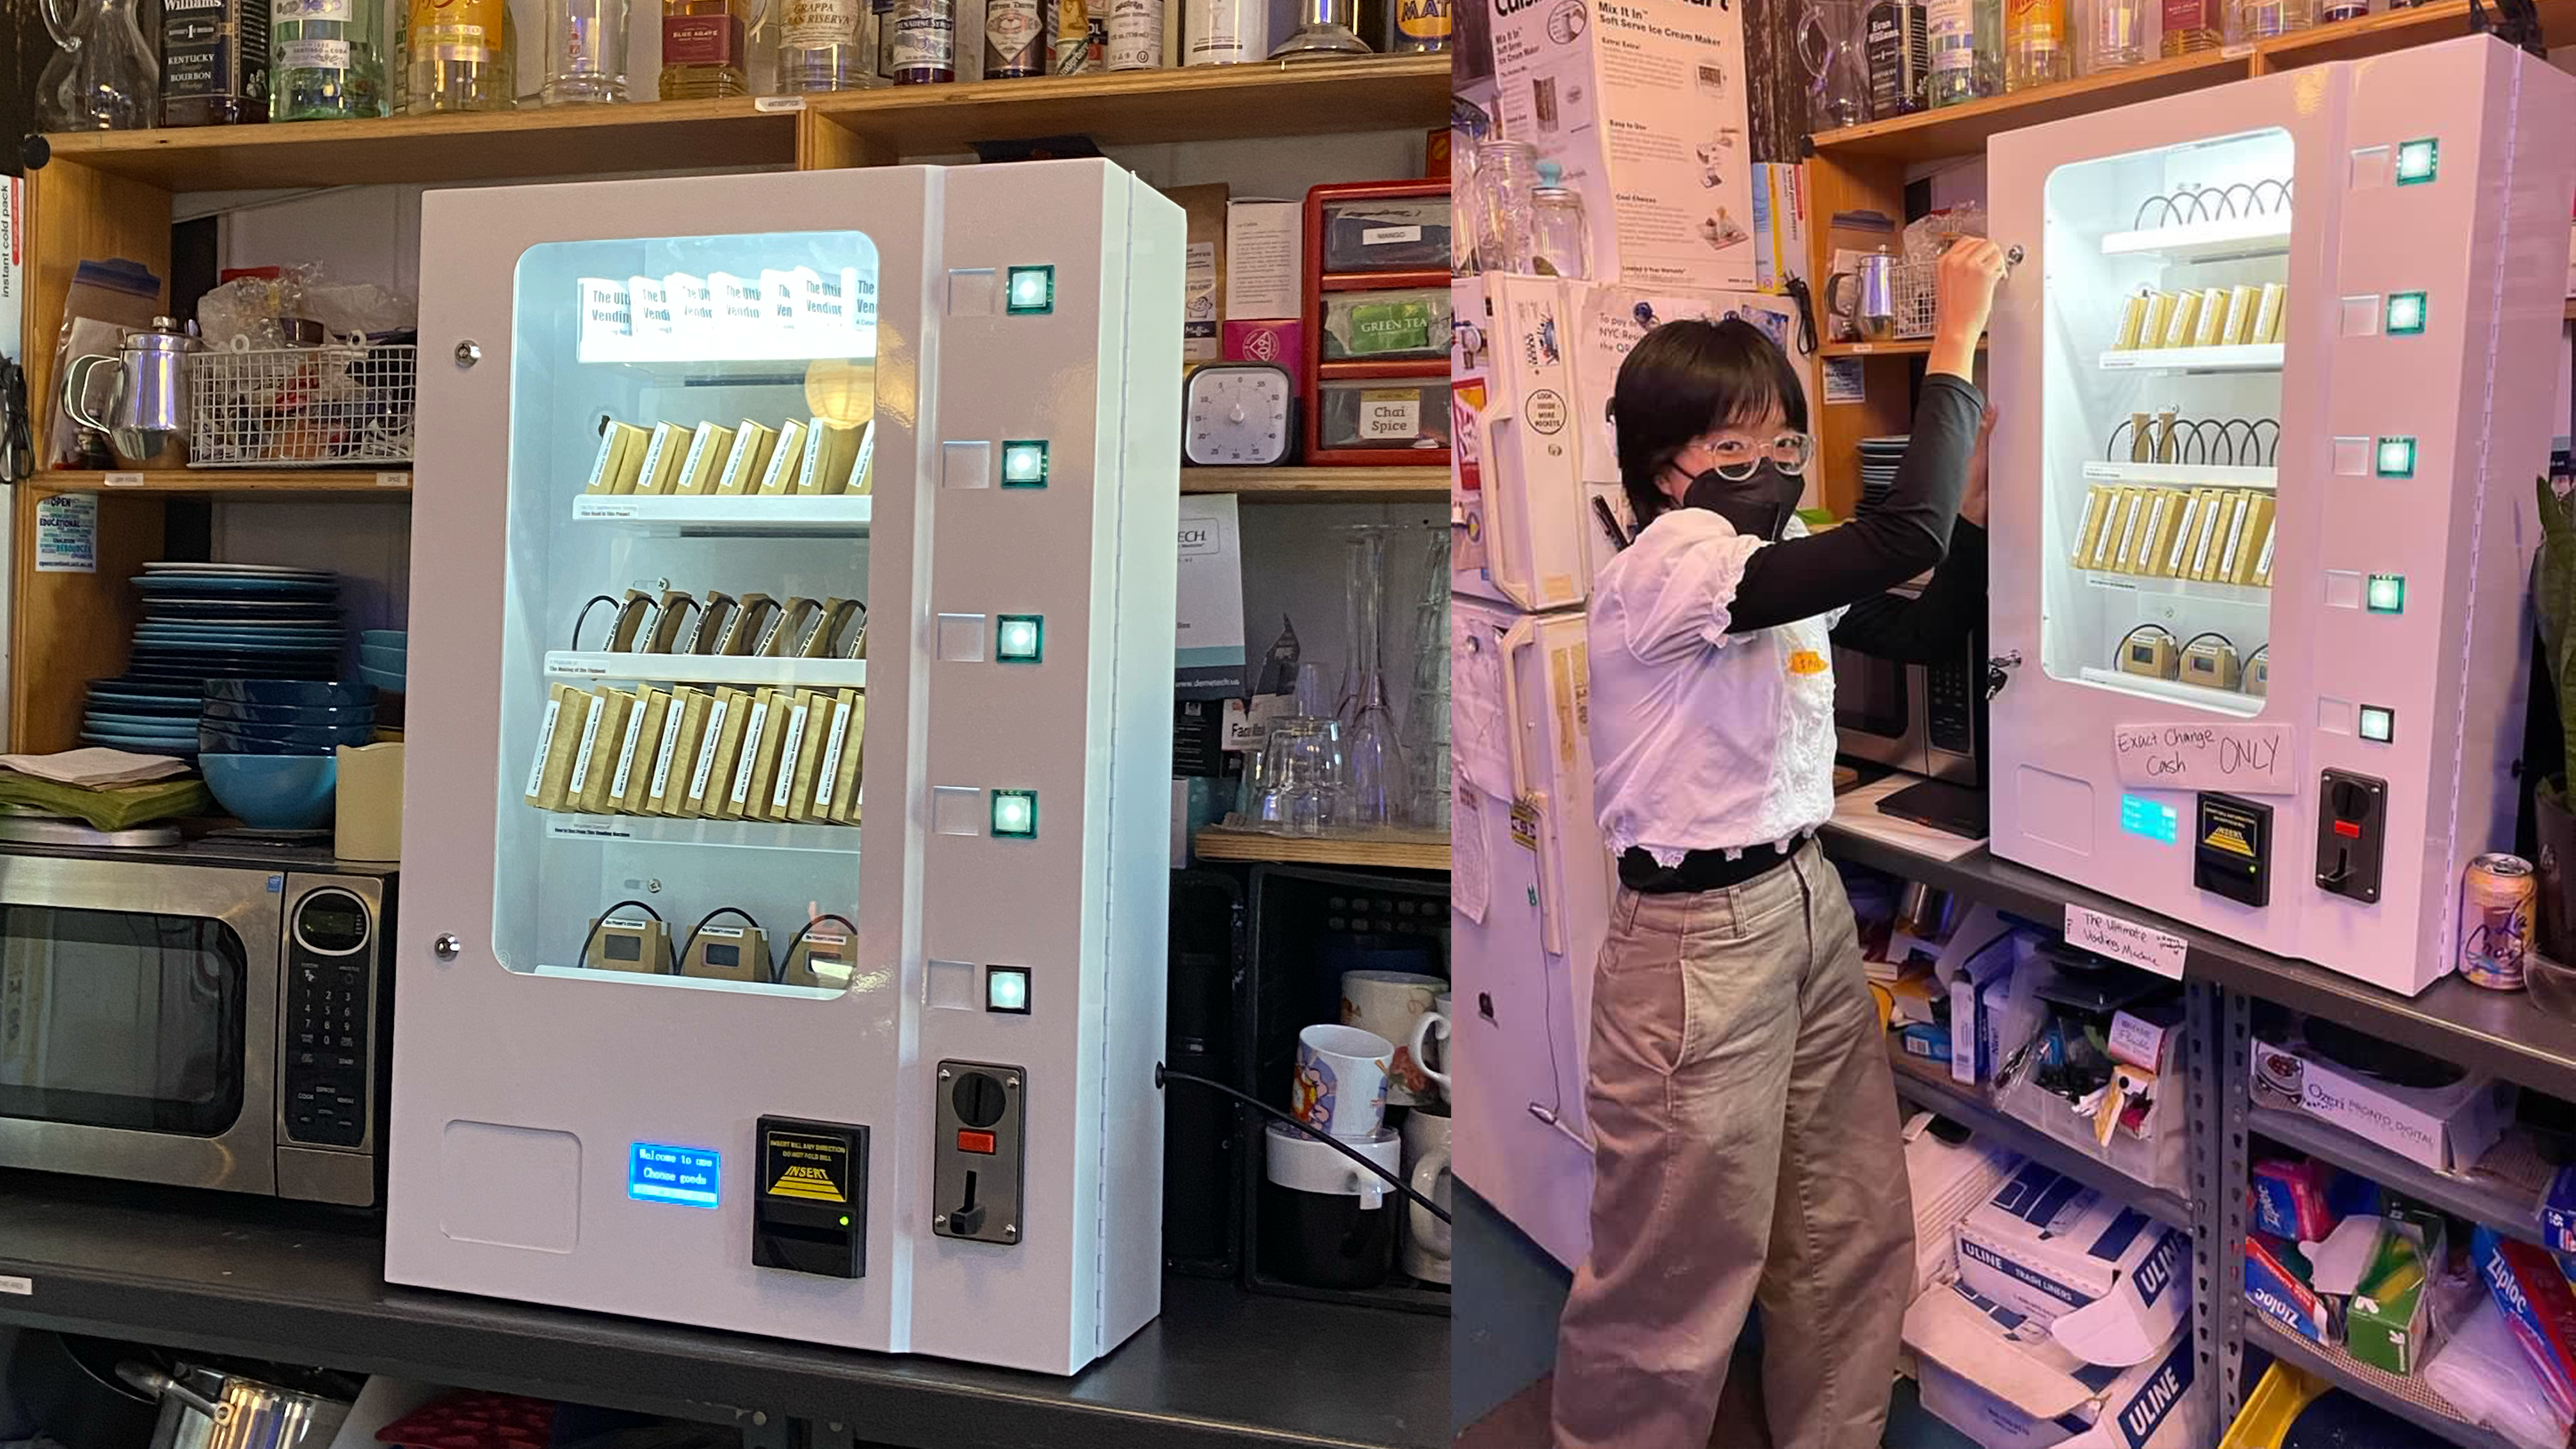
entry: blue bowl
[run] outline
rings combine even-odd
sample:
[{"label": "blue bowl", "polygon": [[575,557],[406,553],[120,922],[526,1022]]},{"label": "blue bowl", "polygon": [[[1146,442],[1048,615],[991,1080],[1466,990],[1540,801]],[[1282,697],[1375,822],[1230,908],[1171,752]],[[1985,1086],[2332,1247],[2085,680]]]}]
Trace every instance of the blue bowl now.
[{"label": "blue bowl", "polygon": [[353,683],[264,678],[209,678],[204,682],[205,700],[273,706],[284,705],[340,708],[373,705],[372,691],[366,685]]},{"label": "blue bowl", "polygon": [[201,707],[201,718],[226,724],[283,725],[351,725],[372,723],[376,713],[373,706],[327,707],[240,704],[227,701],[207,701]]},{"label": "blue bowl", "polygon": [[250,753],[274,753],[288,750],[327,751],[339,745],[363,745],[373,740],[373,723],[345,725],[246,726],[208,721],[200,723],[198,736],[201,748],[221,752]]},{"label": "blue bowl", "polygon": [[385,691],[396,693],[405,693],[405,673],[401,670],[388,670],[362,665],[359,672],[362,679],[368,684]]},{"label": "blue bowl", "polygon": [[362,646],[359,655],[361,666],[381,670],[399,675],[405,673],[407,668],[407,655],[400,651],[388,651],[372,646]]},{"label": "blue bowl", "polygon": [[197,764],[217,802],[246,824],[261,829],[294,830],[314,828],[330,818],[336,789],[336,757],[330,754],[296,755],[204,753]]},{"label": "blue bowl", "polygon": [[404,651],[407,646],[407,630],[367,630],[360,633],[361,646],[389,648],[398,653]]}]

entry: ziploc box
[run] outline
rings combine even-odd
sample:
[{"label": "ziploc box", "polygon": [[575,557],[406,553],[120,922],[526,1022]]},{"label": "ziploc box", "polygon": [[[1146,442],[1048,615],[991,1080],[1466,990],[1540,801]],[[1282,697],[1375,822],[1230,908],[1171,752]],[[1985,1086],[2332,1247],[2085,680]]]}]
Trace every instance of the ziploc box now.
[{"label": "ziploc box", "polygon": [[2576,1416],[2576,1294],[2554,1258],[2540,1246],[2506,1238],[2485,1225],[2473,1228],[2471,1258],[2533,1371],[2533,1376],[2561,1422]]},{"label": "ziploc box", "polygon": [[1493,39],[1502,134],[1532,143],[1582,199],[1595,275],[1605,281],[1750,289],[1756,285],[1751,174],[1756,161],[1748,146],[1742,8],[1703,0],[1625,0],[1609,6],[1582,0],[1496,0]]},{"label": "ziploc box", "polygon": [[1972,1291],[2052,1328],[2060,1318],[2083,1314],[2058,1337],[2093,1362],[2134,1362],[2114,1345],[2143,1354],[2182,1320],[2189,1237],[2035,1162],[2027,1164],[1962,1222],[1957,1233],[1961,1282]]},{"label": "ziploc box", "polygon": [[2576,1166],[2565,1166],[2557,1170],[2544,1192],[2539,1211],[2539,1220],[2545,1245],[2560,1255],[2576,1255]]},{"label": "ziploc box", "polygon": [[2324,1344],[2335,1338],[2328,1305],[2299,1274],[2305,1263],[2292,1244],[2257,1232],[2247,1235],[2244,1257],[2244,1289],[2249,1305],[2299,1336]]},{"label": "ziploc box", "polygon": [[2217,1427],[2205,1421],[2204,1397],[2191,1394],[2194,1365],[2192,1336],[2178,1324],[2141,1361],[2129,1366],[2089,1365],[2025,1316],[1952,1282],[1919,1297],[1906,1313],[1902,1341],[1917,1355],[1922,1407],[1987,1449],[2200,1449],[2213,1442]]}]

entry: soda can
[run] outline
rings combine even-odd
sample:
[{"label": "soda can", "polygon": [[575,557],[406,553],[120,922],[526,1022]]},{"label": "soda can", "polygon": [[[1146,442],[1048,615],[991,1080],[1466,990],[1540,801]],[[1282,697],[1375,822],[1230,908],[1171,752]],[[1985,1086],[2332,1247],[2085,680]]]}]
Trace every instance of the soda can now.
[{"label": "soda can", "polygon": [[2491,853],[2476,857],[2467,868],[2462,889],[2462,924],[2460,973],[2475,985],[2498,990],[2523,990],[2538,885],[2532,863],[2511,854]]}]

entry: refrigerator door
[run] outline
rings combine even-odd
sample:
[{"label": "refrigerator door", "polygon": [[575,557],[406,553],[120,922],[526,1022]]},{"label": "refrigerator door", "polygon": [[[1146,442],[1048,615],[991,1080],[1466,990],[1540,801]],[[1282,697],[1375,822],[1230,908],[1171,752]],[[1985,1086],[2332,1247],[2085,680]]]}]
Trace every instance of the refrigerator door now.
[{"label": "refrigerator door", "polygon": [[1592,976],[1608,921],[1615,879],[1592,807],[1584,621],[1570,614],[1527,616],[1459,600],[1454,603],[1453,748],[1460,767],[1453,811],[1453,958],[1457,964],[1460,1070],[1452,1093],[1459,1122],[1459,1175],[1553,1255],[1571,1267],[1588,1251],[1591,1160],[1584,1097]]}]

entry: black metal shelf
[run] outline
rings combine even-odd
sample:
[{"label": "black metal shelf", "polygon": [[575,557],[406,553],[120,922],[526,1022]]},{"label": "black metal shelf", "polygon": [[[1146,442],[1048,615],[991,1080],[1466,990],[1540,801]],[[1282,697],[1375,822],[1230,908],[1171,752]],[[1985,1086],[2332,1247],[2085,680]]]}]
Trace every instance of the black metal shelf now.
[{"label": "black metal shelf", "polygon": [[385,1284],[381,1220],[372,1215],[198,1192],[0,1170],[0,1276],[27,1279],[27,1292],[0,1294],[0,1322],[256,1359],[307,1364],[717,1421],[796,1418],[843,1425],[860,1443],[919,1449],[1027,1449],[1036,1445],[1113,1444],[1123,1449],[1437,1449],[1450,1441],[1448,1324],[1439,1318],[1246,1294],[1232,1284],[1167,1276],[1161,1318],[1082,1374],[1060,1378],[910,1356],[881,1355]]},{"label": "black metal shelf", "polygon": [[2556,1096],[2576,1099],[2576,1026],[2540,1011],[2525,993],[2484,991],[2454,976],[2409,999],[2311,964],[2271,955],[2007,861],[1981,847],[1956,860],[1939,860],[1846,828],[1828,824],[1822,838],[1829,855],[1932,885],[2039,921],[2058,923],[2071,903],[2170,931],[2189,942],[2186,975],[2250,997],[2323,1017]]},{"label": "black metal shelf", "polygon": [[2191,1204],[2179,1194],[2144,1183],[2002,1111],[1981,1091],[1917,1069],[1898,1058],[1893,1067],[1899,1097],[1974,1129],[1981,1139],[2026,1157],[2185,1232],[2195,1231]]},{"label": "black metal shelf", "polygon": [[[2541,1184],[2517,1180],[2518,1174],[2485,1170],[2486,1163],[2464,1175],[2439,1172],[2385,1150],[2356,1135],[2311,1116],[2281,1108],[2254,1106],[2248,1112],[2249,1129],[2283,1145],[2329,1162],[2450,1213],[2527,1241],[2540,1242],[2536,1209]],[[2537,1163],[2526,1139],[2511,1135],[2486,1161],[2501,1166],[2518,1166],[2525,1157]]]},{"label": "black metal shelf", "polygon": [[2517,1449],[2512,1441],[2465,1420],[2418,1380],[2407,1379],[2361,1363],[2339,1349],[2322,1345],[2281,1328],[2270,1319],[2249,1309],[2246,1316],[2249,1345],[2306,1371],[2385,1410],[2441,1436],[2462,1449]]}]

